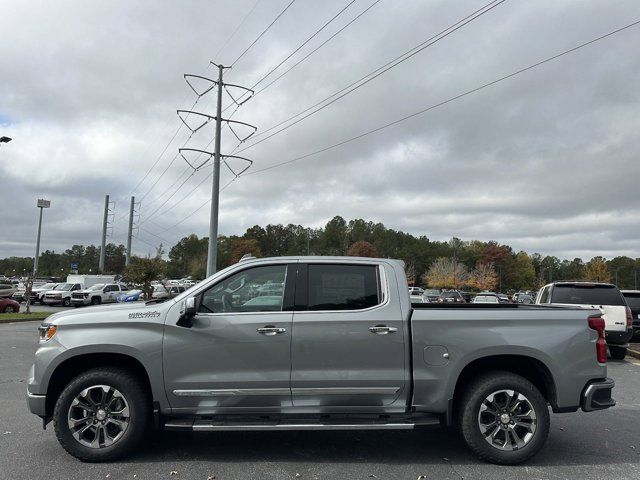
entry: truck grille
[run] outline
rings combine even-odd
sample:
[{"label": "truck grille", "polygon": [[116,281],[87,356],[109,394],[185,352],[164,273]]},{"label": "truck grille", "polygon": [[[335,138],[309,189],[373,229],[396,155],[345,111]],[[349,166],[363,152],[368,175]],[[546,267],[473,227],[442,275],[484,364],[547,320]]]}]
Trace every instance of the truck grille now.
[{"label": "truck grille", "polygon": [[72,298],[77,299],[83,299],[83,294],[78,292],[74,292],[73,294],[72,292]]}]

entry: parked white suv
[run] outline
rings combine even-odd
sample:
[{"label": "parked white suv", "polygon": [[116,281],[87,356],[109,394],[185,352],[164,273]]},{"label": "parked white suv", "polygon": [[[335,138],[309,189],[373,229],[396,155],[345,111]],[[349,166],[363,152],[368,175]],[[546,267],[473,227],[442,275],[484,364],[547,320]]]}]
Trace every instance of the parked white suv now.
[{"label": "parked white suv", "polygon": [[544,286],[538,293],[535,304],[544,304],[568,305],[599,309],[602,313],[605,321],[605,330],[606,340],[612,358],[620,360],[626,356],[628,343],[632,336],[632,314],[622,294],[615,285],[606,283],[588,282],[567,282],[559,281]]},{"label": "parked white suv", "polygon": [[98,305],[104,303],[112,303],[117,301],[117,297],[122,293],[128,290],[126,286],[118,284],[109,284],[99,283],[80,291],[73,292],[71,296],[71,302],[76,308],[85,305]]}]

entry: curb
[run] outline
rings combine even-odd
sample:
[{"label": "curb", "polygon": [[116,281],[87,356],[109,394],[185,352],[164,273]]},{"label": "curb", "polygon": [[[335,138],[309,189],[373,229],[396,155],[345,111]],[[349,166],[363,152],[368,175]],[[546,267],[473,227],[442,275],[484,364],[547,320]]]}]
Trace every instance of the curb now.
[{"label": "curb", "polygon": [[633,357],[637,359],[640,359],[640,346],[635,346],[634,344],[634,348],[628,348],[627,351],[627,355]]}]

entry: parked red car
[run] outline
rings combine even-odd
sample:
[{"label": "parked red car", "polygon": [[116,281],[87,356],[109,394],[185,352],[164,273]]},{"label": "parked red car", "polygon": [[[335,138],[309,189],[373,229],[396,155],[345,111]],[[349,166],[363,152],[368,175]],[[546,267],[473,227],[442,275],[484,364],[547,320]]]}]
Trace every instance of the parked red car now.
[{"label": "parked red car", "polygon": [[15,313],[19,312],[20,308],[19,303],[9,298],[0,298],[0,313]]}]

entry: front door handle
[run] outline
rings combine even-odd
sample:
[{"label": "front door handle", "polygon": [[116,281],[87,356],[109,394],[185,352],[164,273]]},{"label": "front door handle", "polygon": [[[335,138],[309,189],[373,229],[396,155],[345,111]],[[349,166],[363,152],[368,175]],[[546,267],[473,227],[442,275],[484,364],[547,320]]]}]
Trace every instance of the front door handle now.
[{"label": "front door handle", "polygon": [[257,332],[264,335],[271,336],[284,333],[286,332],[286,328],[278,327],[273,326],[275,325],[267,325],[259,328],[258,327]]},{"label": "front door handle", "polygon": [[397,331],[397,327],[390,327],[383,325],[377,325],[369,328],[369,332],[380,335],[386,335],[390,333],[393,333]]}]

